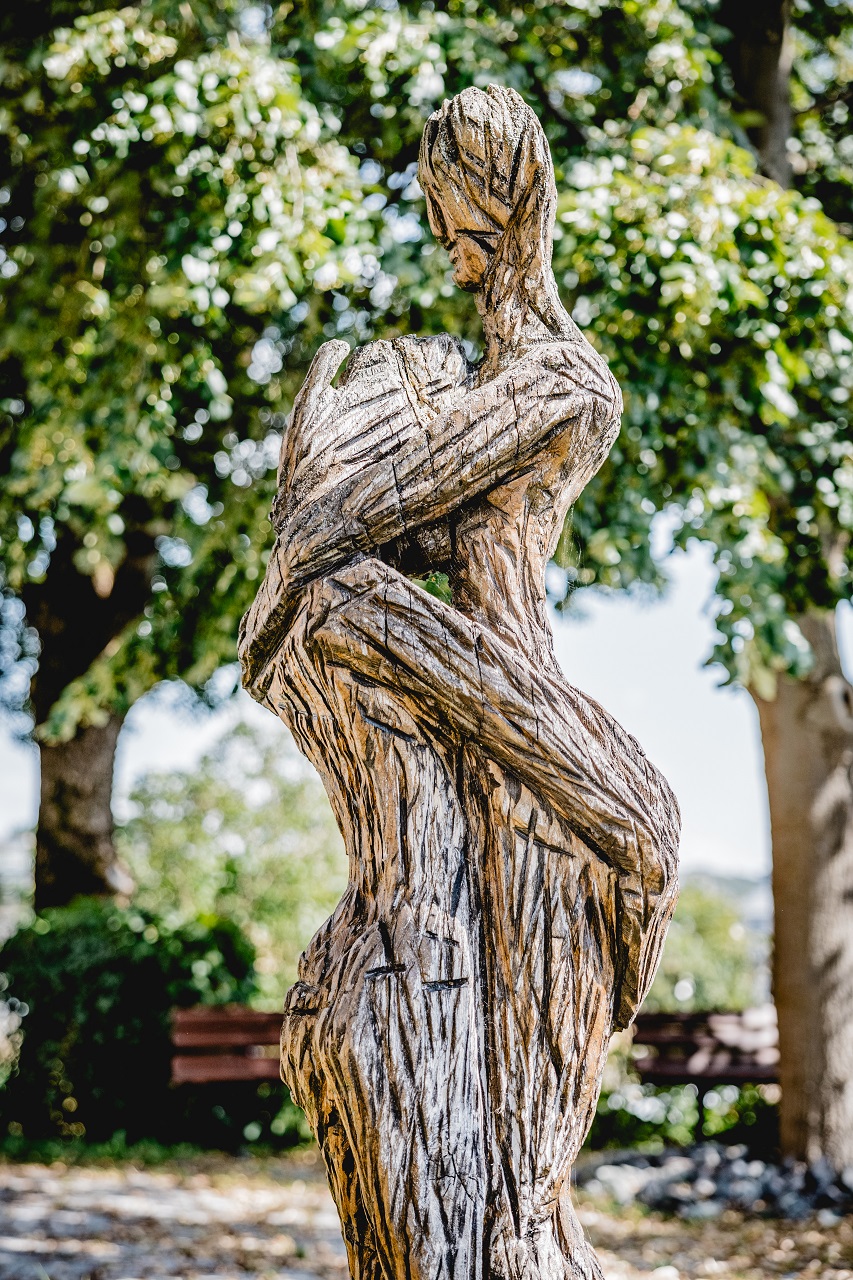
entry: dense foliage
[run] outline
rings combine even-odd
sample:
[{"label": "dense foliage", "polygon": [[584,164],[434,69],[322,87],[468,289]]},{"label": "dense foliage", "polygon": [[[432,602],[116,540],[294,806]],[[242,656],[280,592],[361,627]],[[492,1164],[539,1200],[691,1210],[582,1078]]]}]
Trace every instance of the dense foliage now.
[{"label": "dense foliage", "polygon": [[[562,249],[578,279],[584,317],[627,392],[623,433],[603,476],[575,508],[575,531],[584,533],[583,561],[570,569],[573,581],[623,585],[645,569],[632,552],[643,517],[667,506],[679,515],[678,545],[698,536],[716,547],[719,644],[716,654],[744,684],[761,687],[762,671],[778,667],[801,673],[809,652],[792,618],[812,607],[829,608],[850,593],[849,533],[853,526],[853,446],[846,407],[853,382],[853,253],[830,221],[806,200],[757,179],[749,154],[706,133],[683,128],[639,131],[630,140],[631,156],[616,153],[575,167],[582,189],[564,198]],[[618,325],[614,322],[613,293],[618,296]]]},{"label": "dense foliage", "polygon": [[[65,737],[107,708],[123,710],[162,676],[179,673],[199,687],[233,651],[235,624],[262,570],[266,501],[246,492],[277,463],[279,381],[271,384],[296,329],[311,343],[332,287],[370,273],[360,250],[372,240],[355,157],[333,138],[334,122],[303,95],[296,66],[229,23],[229,6],[212,6],[213,25],[165,1],[90,14],[6,54],[0,116],[3,153],[0,378],[0,586],[12,602],[23,600],[42,647],[42,666],[61,661],[48,651],[62,643],[62,673],[37,709],[45,737]],[[32,650],[32,640],[20,634],[21,608],[7,602],[7,656]],[[76,599],[91,638],[68,631],[67,579],[76,577]]]},{"label": "dense foliage", "polygon": [[[612,362],[627,392],[626,432],[600,480],[588,490],[561,549],[568,586],[660,581],[647,547],[650,520],[668,507],[679,521],[678,543],[697,535],[713,542],[719,571],[720,658],[735,677],[772,687],[773,669],[804,670],[809,651],[796,625],[806,603],[825,608],[849,594],[852,477],[848,401],[851,378],[850,244],[813,201],[817,194],[837,220],[849,217],[851,164],[844,72],[851,62],[853,15],[831,0],[794,5],[794,170],[801,192],[786,195],[758,177],[726,63],[725,10],[681,0],[536,0],[531,5],[303,0],[278,5],[267,33],[261,7],[185,5],[149,0],[135,7],[82,13],[58,3],[34,6],[45,28],[28,42],[0,31],[6,56],[1,125],[11,181],[4,188],[2,291],[10,323],[1,353],[5,506],[0,508],[7,665],[32,665],[35,641],[22,630],[22,597],[32,616],[49,589],[51,563],[90,583],[89,607],[111,599],[117,607],[63,692],[45,733],[63,736],[107,707],[123,709],[162,675],[182,675],[199,688],[233,648],[237,621],[263,568],[266,519],[283,412],[319,338],[339,335],[357,343],[403,330],[456,330],[477,346],[471,303],[448,283],[445,257],[428,236],[414,170],[422,122],[446,94],[491,80],[514,85],[539,112],[551,142],[562,199],[555,266],[577,318]],[[144,554],[146,586],[119,609],[124,568]]]},{"label": "dense foliage", "polygon": [[[138,882],[137,904],[131,911],[85,903],[45,914],[20,930],[0,952],[3,988],[0,1041],[18,1048],[17,1015],[22,1006],[23,1050],[17,1071],[0,1095],[0,1120],[13,1142],[43,1140],[102,1142],[124,1133],[118,1144],[141,1139],[232,1146],[245,1142],[291,1142],[305,1133],[284,1091],[270,1085],[168,1089],[169,1032],[167,1014],[172,1005],[242,1001],[275,1009],[293,978],[298,954],[339,898],[347,875],[342,846],[320,784],[277,735],[239,724],[190,772],[148,773],[133,792],[131,815],[119,830],[119,847]],[[667,940],[663,960],[646,1007],[666,1009],[739,1008],[756,1001],[755,968],[765,941],[749,934],[732,899],[709,884],[687,880]],[[695,1092],[645,1089],[632,1079],[628,1043],[611,1053],[605,1091],[591,1141],[595,1145],[624,1145],[631,1142],[687,1141],[696,1119]],[[708,1133],[740,1131],[768,1110],[764,1097],[728,1091],[708,1100]]]},{"label": "dense foliage", "polygon": [[643,1008],[647,1011],[699,1011],[744,1009],[767,999],[766,939],[758,936],[745,925],[736,902],[714,885],[699,878],[688,878],[682,888],[674,917],[669,929],[660,966]]},{"label": "dense foliage", "polygon": [[778,1157],[778,1091],[775,1086],[722,1086],[704,1093],[701,1132],[698,1092],[696,1085],[677,1086],[667,1089],[639,1083],[626,1078],[615,1089],[603,1091],[585,1147],[590,1150],[639,1148],[652,1151],[671,1146],[688,1146],[704,1137],[730,1144],[747,1143],[753,1156]]},{"label": "dense foliage", "polygon": [[793,130],[788,146],[795,186],[805,194],[819,199],[826,213],[843,227],[846,236],[853,234],[853,132],[850,127],[853,102],[853,10],[848,0],[795,0],[793,7],[791,89],[793,116]]},{"label": "dense foliage", "polygon": [[4,998],[22,1017],[22,1042],[18,1064],[0,1094],[0,1125],[14,1139],[83,1139],[102,1143],[122,1131],[128,1139],[155,1138],[165,1142],[202,1141],[207,1145],[240,1145],[248,1125],[250,1137],[268,1136],[276,1120],[281,1134],[296,1133],[292,1107],[282,1116],[285,1093],[267,1086],[262,1097],[256,1085],[187,1090],[170,1088],[170,1009],[175,1006],[248,1000],[255,991],[253,947],[233,923],[212,916],[173,928],[151,913],[82,901],[76,905],[44,913],[6,942],[0,956],[5,985]]},{"label": "dense foliage", "polygon": [[137,884],[135,903],[176,924],[192,919],[199,911],[224,916],[235,922],[255,947],[258,996],[253,1002],[280,1009],[285,989],[295,980],[298,956],[314,932],[333,910],[345,887],[347,874],[343,845],[321,785],[270,719],[270,735],[240,724],[189,772],[147,773],[130,796],[133,815],[119,830],[117,845]]},{"label": "dense foliage", "polygon": [[[805,672],[810,652],[796,621],[809,606],[825,610],[850,594],[853,467],[848,401],[853,378],[853,251],[841,228],[823,214],[811,193],[824,194],[837,217],[850,208],[848,108],[832,77],[850,62],[853,16],[843,4],[795,5],[796,45],[794,168],[804,191],[787,193],[758,176],[724,63],[728,35],[714,9],[666,0],[655,3],[497,4],[484,11],[465,0],[435,10],[427,4],[283,5],[275,32],[285,52],[304,45],[291,22],[296,14],[314,25],[303,81],[309,93],[331,103],[342,119],[341,139],[365,151],[388,196],[388,225],[412,224],[411,240],[381,258],[393,290],[383,325],[445,328],[451,296],[455,327],[477,334],[471,314],[436,272],[437,253],[424,232],[414,164],[423,117],[447,94],[492,80],[514,85],[538,110],[551,142],[561,197],[555,260],[558,282],[592,341],[605,352],[626,393],[625,430],[602,475],[584,493],[560,550],[569,592],[579,585],[629,586],[637,580],[660,581],[649,553],[649,523],[664,508],[676,519],[676,546],[698,536],[712,543],[720,575],[716,610],[721,639],[715,655],[737,679],[771,695],[775,671]],[[346,337],[356,321],[342,302],[337,331]]]}]

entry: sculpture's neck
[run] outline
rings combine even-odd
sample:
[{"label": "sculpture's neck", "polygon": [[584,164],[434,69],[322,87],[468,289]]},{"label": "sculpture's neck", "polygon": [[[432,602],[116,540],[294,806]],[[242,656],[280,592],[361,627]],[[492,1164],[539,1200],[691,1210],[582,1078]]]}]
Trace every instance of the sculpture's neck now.
[{"label": "sculpture's neck", "polygon": [[504,299],[499,309],[495,310],[483,302],[483,293],[478,294],[476,300],[482,321],[484,340],[484,354],[483,369],[488,370],[491,376],[520,356],[525,348],[532,343],[550,340],[551,334],[536,312],[520,287],[511,296]]},{"label": "sculpture's neck", "polygon": [[495,261],[475,299],[483,326],[485,353],[479,372],[479,382],[488,381],[523,355],[530,346],[541,342],[573,340],[579,332],[560,301],[552,270],[540,261],[532,264],[530,274],[523,274],[509,253]]}]

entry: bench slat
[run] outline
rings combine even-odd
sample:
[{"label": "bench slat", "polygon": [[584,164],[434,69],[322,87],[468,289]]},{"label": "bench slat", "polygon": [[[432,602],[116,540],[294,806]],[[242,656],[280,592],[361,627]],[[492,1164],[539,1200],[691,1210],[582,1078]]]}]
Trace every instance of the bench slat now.
[{"label": "bench slat", "polygon": [[635,1022],[634,1045],[643,1051],[632,1063],[643,1081],[652,1084],[697,1083],[769,1083],[778,1081],[778,1034],[774,1008],[768,1006],[741,1012],[716,1012],[679,1015],[655,1013],[640,1015]]},{"label": "bench slat", "polygon": [[[769,1083],[778,1081],[778,1038],[773,1007],[737,1013],[686,1014],[640,1014],[635,1025],[634,1042],[637,1047],[654,1050],[634,1060],[634,1067],[644,1082],[665,1085],[680,1083],[732,1084]],[[279,1044],[282,1014],[260,1012],[234,1005],[172,1010],[172,1041],[175,1049],[197,1051],[178,1053],[172,1058],[172,1079],[175,1084],[249,1080],[279,1080],[278,1058],[250,1051]]]},{"label": "bench slat", "polygon": [[749,1084],[776,1083],[778,1079],[778,1067],[764,1064],[752,1064],[736,1063],[711,1067],[701,1071],[691,1070],[685,1064],[658,1059],[638,1059],[633,1064],[644,1083],[655,1084],[685,1084],[699,1082],[710,1084],[716,1083]]},{"label": "bench slat", "polygon": [[251,1010],[241,1005],[226,1006],[201,1006],[172,1010],[172,1044],[176,1052],[172,1059],[172,1083],[177,1084],[201,1084],[217,1082],[280,1081],[278,1056],[263,1052],[279,1043],[283,1014]]},{"label": "bench slat", "polygon": [[217,1027],[240,1027],[262,1029],[281,1026],[283,1015],[279,1012],[256,1011],[239,1006],[196,1006],[198,1007],[172,1009],[172,1027],[184,1030],[206,1026]]},{"label": "bench slat", "polygon": [[179,1049],[212,1049],[243,1046],[266,1045],[278,1045],[280,1036],[281,1018],[271,1028],[246,1028],[238,1026],[218,1027],[208,1024],[195,1028],[175,1028],[172,1035],[172,1044]]},{"label": "bench slat", "polygon": [[281,1082],[278,1058],[253,1057],[221,1054],[217,1055],[175,1055],[172,1060],[172,1082],[176,1084],[253,1080]]}]

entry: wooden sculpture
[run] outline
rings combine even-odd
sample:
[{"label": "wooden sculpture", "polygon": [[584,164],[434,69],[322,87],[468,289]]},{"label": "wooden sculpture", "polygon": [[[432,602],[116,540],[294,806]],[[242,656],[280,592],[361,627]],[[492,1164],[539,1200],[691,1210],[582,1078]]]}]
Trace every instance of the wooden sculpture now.
[{"label": "wooden sculpture", "polygon": [[[669,787],[635,742],[602,708],[566,682],[554,658],[545,607],[544,573],[569,507],[605,458],[619,430],[619,386],[560,304],[550,263],[556,192],[547,141],[533,113],[511,89],[465,90],[428,120],[419,172],[433,232],[449,251],[458,285],[475,293],[484,328],[485,358],[472,367],[452,336],[375,342],[351,354],[337,389],[330,383],[349,347],[333,340],[320,349],[297,400],[283,446],[274,522],[278,537],[240,644],[247,689],[283,720],[323,778],[347,847],[351,875],[343,900],[307,948],[285,1006],[281,1073],[316,1131],[342,1221],[352,1275],[357,1280],[455,1280],[601,1277],[569,1202],[570,1169],[592,1119],[611,1030],[628,1025],[651,982],[675,899],[679,812]],[[409,579],[432,569],[448,574],[454,604],[446,605]]]}]

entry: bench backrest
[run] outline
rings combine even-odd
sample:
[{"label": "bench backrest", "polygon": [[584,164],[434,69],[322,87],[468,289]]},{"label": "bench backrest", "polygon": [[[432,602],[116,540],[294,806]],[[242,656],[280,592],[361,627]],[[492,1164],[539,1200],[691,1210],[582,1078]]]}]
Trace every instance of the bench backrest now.
[{"label": "bench backrest", "polygon": [[224,1006],[202,1006],[172,1010],[172,1043],[177,1052],[172,1059],[172,1080],[174,1084],[250,1080],[280,1080],[278,1047],[282,1020],[282,1014],[260,1012],[236,1005]]},{"label": "bench backrest", "polygon": [[738,1084],[775,1082],[778,1078],[778,1033],[775,1007],[769,1005],[740,1012],[699,1013],[690,1014],[641,1013],[635,1021],[634,1038],[635,1056],[633,1065],[644,1082],[663,1085],[697,1082],[718,1084],[729,1083]]},{"label": "bench backrest", "polygon": [[[778,1078],[778,1036],[774,1006],[770,1005],[742,1012],[698,1013],[690,1014],[640,1013],[634,1025],[635,1068],[644,1082],[661,1085],[689,1083],[736,1084],[776,1082]],[[200,1006],[172,1011],[172,1042],[177,1052],[172,1060],[172,1080],[174,1084],[251,1080],[280,1080],[278,1049],[282,1014],[255,1011],[242,1006]]]}]

